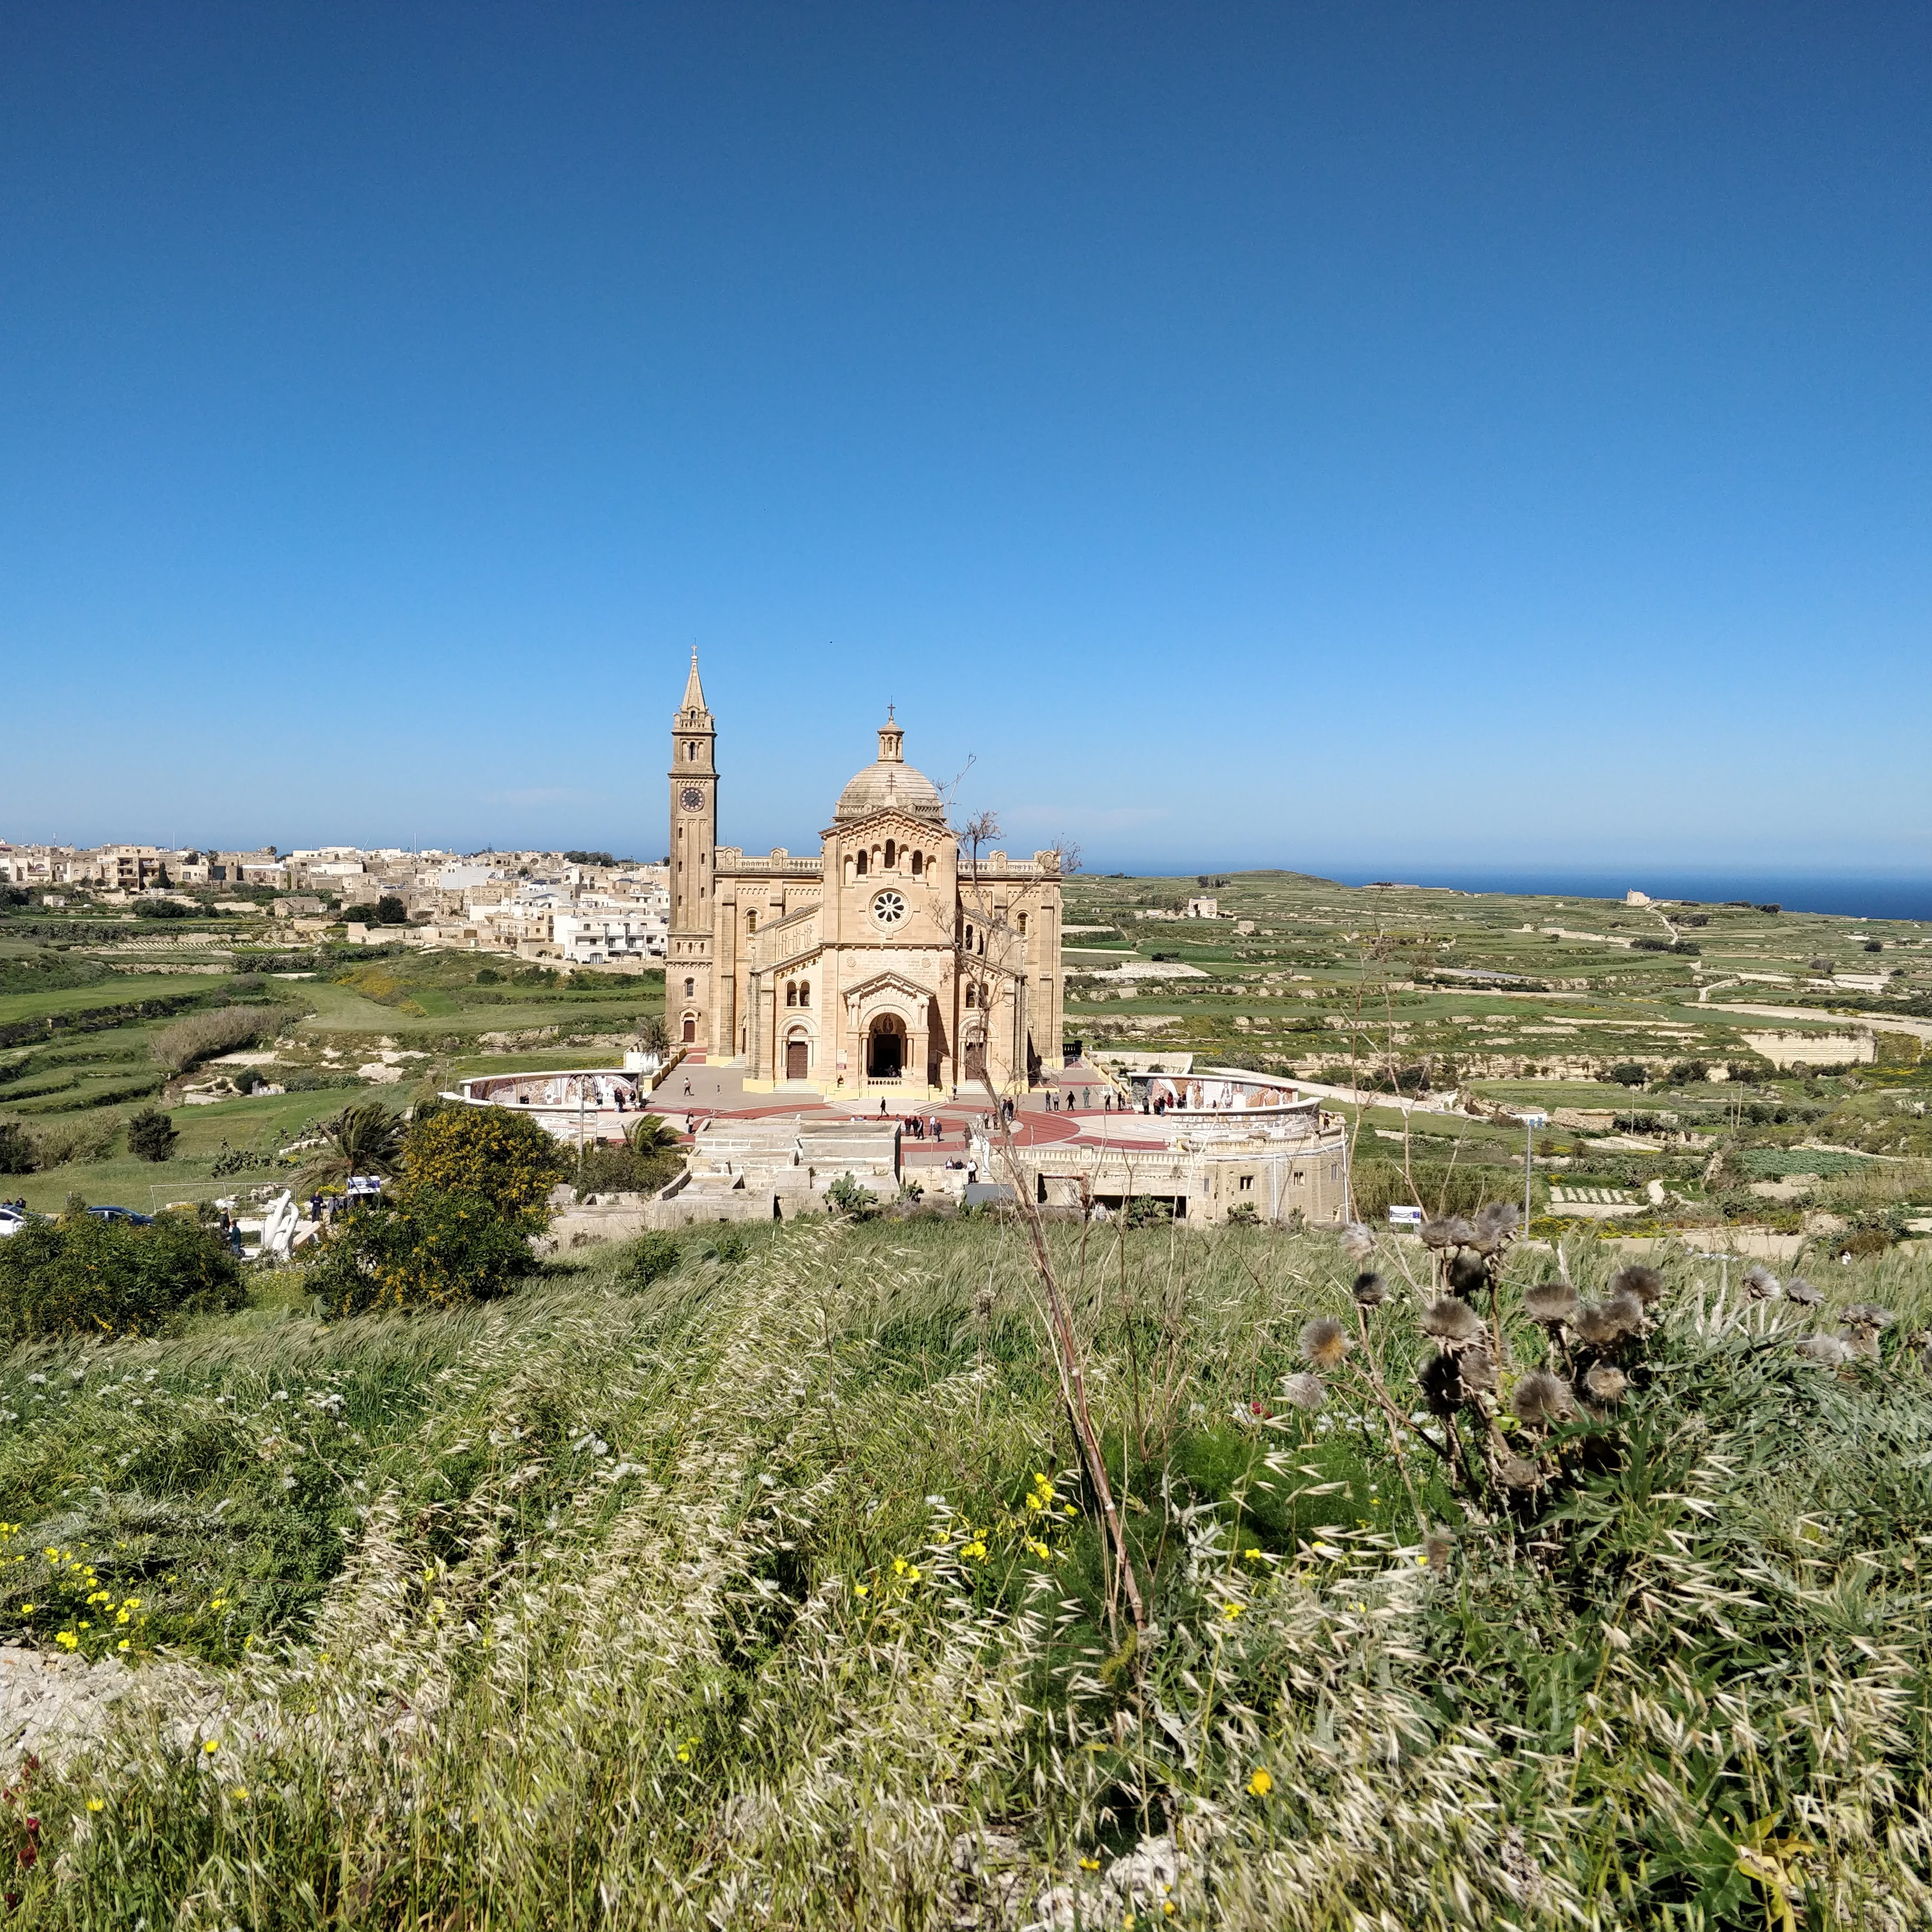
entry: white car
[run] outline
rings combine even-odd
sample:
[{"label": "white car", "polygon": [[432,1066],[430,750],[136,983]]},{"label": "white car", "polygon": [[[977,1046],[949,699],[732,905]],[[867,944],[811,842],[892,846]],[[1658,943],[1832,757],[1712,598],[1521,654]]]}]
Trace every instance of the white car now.
[{"label": "white car", "polygon": [[10,1237],[25,1225],[26,1218],[20,1210],[10,1205],[0,1204],[0,1238]]}]

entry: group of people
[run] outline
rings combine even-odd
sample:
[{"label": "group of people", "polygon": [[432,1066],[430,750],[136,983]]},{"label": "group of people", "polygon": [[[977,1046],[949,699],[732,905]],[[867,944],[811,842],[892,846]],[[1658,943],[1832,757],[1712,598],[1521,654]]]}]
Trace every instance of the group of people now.
[{"label": "group of people", "polygon": [[938,1115],[912,1114],[900,1117],[900,1125],[902,1132],[916,1140],[932,1139],[936,1144],[943,1142],[943,1124]]}]

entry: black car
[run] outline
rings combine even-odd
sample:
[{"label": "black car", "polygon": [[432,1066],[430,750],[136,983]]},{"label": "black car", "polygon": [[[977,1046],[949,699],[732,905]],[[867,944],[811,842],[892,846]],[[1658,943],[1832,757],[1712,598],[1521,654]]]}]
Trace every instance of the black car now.
[{"label": "black car", "polygon": [[90,1206],[86,1210],[88,1214],[104,1221],[124,1222],[132,1226],[143,1226],[152,1225],[154,1216],[134,1211],[117,1205],[103,1204]]}]

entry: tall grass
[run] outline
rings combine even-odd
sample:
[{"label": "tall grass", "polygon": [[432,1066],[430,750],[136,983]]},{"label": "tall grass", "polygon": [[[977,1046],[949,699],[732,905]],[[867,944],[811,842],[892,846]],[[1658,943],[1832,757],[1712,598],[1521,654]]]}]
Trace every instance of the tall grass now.
[{"label": "tall grass", "polygon": [[[1932,1905],[1925,1832],[1932,1396],[1910,1352],[1838,1376],[1795,1356],[1798,1310],[1720,1298],[1716,1265],[1680,1258],[1624,1430],[1628,1450],[1529,1528],[1465,1530],[1437,1570],[1378,1428],[1337,1400],[1312,1417],[1278,1400],[1306,1319],[1347,1311],[1352,1264],[1325,1236],[1051,1229],[1099,1429],[1150,1600],[1144,1640],[1123,1616],[1074,1451],[1021,1237],[998,1224],[817,1224],[716,1250],[692,1237],[677,1270],[632,1293],[616,1252],[479,1310],[320,1324],[300,1294],[162,1342],[17,1351],[0,1376],[0,1490],[25,1546],[86,1545],[116,1593],[147,1596],[172,1665],[148,1663],[94,1744],[50,1750],[31,1789],[42,1854],[11,1882],[20,1923],[83,1926],[728,1926],[1190,1924],[1250,1927],[1658,1924],[1915,1924]],[[1924,1264],[1900,1256],[1834,1271],[1834,1297],[1886,1301],[1913,1326],[1929,1301]],[[1389,1254],[1390,1372],[1413,1374],[1415,1289]],[[1610,1272],[1588,1249],[1570,1260],[1586,1290]],[[0,1570],[0,1622],[21,1593]]]},{"label": "tall grass", "polygon": [[273,1034],[291,1017],[287,1008],[262,1004],[233,1004],[187,1016],[158,1031],[151,1047],[156,1062],[171,1072],[181,1072],[214,1055],[252,1045]]}]

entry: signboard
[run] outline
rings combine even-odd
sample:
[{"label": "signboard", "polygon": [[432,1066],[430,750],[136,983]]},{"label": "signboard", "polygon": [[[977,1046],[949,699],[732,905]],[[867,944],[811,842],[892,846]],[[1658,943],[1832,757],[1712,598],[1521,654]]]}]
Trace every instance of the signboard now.
[{"label": "signboard", "polygon": [[1549,1117],[1546,1112],[1534,1110],[1520,1112],[1516,1117],[1532,1130],[1539,1130],[1546,1127],[1549,1124]]},{"label": "signboard", "polygon": [[1391,1205],[1388,1210],[1389,1222],[1391,1228],[1420,1228],[1424,1218],[1423,1209],[1412,1205]]}]

